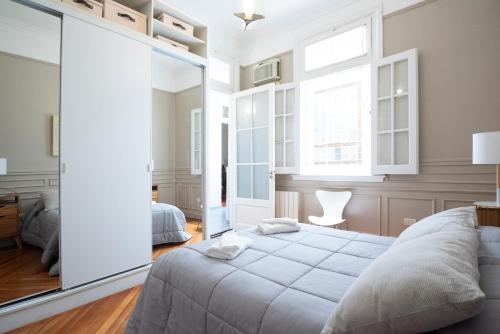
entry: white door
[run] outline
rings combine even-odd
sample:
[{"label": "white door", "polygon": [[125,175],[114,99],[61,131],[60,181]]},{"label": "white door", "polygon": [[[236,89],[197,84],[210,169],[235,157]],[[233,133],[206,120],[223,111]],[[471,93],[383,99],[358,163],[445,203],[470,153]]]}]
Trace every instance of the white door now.
[{"label": "white door", "polygon": [[150,47],[99,27],[65,16],[63,22],[62,54],[61,127],[61,244],[62,288],[67,289],[151,263],[152,236],[151,189],[150,163],[151,159],[151,51]]},{"label": "white door", "polygon": [[260,223],[263,218],[274,218],[275,202],[274,146],[274,118],[275,88],[274,83],[245,91],[233,95],[232,107],[230,121],[230,152],[229,156],[230,182],[229,188],[231,192],[230,199],[231,214],[230,218],[233,229],[238,230],[254,226]]}]

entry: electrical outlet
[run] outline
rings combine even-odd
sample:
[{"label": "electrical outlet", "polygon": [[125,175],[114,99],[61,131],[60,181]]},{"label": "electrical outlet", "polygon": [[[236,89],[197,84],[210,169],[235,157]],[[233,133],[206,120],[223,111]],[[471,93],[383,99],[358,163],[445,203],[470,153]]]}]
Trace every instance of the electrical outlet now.
[{"label": "electrical outlet", "polygon": [[417,221],[416,219],[410,218],[404,218],[404,223],[403,221],[404,226],[410,226],[416,223]]}]

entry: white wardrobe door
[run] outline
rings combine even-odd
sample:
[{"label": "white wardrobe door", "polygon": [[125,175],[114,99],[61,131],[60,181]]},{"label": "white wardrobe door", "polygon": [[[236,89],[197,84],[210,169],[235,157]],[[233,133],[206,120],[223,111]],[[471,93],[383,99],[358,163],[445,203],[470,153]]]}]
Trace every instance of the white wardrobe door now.
[{"label": "white wardrobe door", "polygon": [[66,16],[63,18],[61,116],[61,161],[62,165],[61,186],[61,232],[62,288],[66,289],[151,263],[152,236],[151,215],[151,178],[149,168],[151,157],[151,49],[147,46],[114,33]]}]

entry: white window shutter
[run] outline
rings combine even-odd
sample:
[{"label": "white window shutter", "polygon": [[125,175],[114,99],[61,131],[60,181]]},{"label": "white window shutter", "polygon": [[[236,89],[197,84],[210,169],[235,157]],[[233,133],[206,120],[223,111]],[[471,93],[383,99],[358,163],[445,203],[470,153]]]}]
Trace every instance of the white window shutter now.
[{"label": "white window shutter", "polygon": [[193,109],[191,112],[191,175],[202,175],[202,168],[201,164],[202,158],[202,128],[201,109]]},{"label": "white window shutter", "polygon": [[277,174],[298,174],[300,161],[299,156],[300,152],[299,141],[299,136],[300,116],[298,111],[299,101],[299,95],[298,86],[294,83],[288,83],[286,84],[276,85],[275,92],[275,170]]},{"label": "white window shutter", "polygon": [[372,97],[372,170],[373,174],[418,174],[419,163],[418,142],[418,69],[417,49],[412,49],[379,60],[373,68],[372,83],[373,90]]}]

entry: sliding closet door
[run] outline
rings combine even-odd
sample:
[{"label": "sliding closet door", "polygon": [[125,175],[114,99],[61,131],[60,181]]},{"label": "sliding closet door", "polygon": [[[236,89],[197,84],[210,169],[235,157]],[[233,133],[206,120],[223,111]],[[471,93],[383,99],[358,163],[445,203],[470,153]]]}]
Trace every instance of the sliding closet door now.
[{"label": "sliding closet door", "polygon": [[62,221],[61,232],[62,288],[66,289],[135,268],[151,262],[151,179],[149,166],[151,159],[151,51],[148,46],[70,17],[64,17],[62,46],[61,161],[62,165],[61,186],[61,207]]}]

